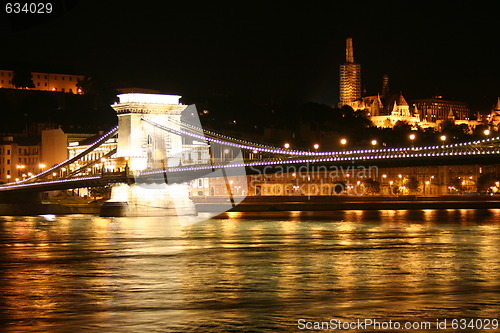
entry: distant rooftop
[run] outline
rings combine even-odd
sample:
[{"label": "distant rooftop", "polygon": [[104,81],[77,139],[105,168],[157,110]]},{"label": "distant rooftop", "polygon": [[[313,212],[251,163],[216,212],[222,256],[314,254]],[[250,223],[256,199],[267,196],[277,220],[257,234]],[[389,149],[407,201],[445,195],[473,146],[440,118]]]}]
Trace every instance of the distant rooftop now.
[{"label": "distant rooftop", "polygon": [[159,104],[173,104],[177,105],[181,103],[179,101],[182,96],[178,95],[149,94],[137,93],[130,93],[126,94],[122,94],[118,95],[120,103],[136,103]]},{"label": "distant rooftop", "polygon": [[120,88],[116,89],[122,94],[135,93],[156,94],[158,94],[161,92],[158,90],[149,89],[134,87],[128,87],[126,88]]}]

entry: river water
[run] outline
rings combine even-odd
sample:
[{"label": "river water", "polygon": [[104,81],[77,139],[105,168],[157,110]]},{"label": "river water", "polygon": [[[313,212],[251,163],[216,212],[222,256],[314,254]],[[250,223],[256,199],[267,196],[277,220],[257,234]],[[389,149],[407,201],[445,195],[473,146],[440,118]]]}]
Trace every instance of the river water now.
[{"label": "river water", "polygon": [[221,217],[186,226],[171,218],[102,218],[90,216],[58,216],[54,220],[41,217],[0,217],[0,332],[305,332],[301,324],[337,320],[348,322],[373,318],[380,321],[407,322],[446,320],[449,330],[452,319],[500,318],[500,210],[381,210],[377,211],[345,211],[314,213],[294,212],[267,214],[228,213]]}]

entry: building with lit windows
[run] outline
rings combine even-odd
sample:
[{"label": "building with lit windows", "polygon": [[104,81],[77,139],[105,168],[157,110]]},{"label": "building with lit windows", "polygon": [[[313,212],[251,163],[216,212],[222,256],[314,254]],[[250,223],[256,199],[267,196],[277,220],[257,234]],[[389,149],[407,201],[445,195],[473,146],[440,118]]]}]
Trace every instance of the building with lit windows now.
[{"label": "building with lit windows", "polygon": [[70,133],[66,132],[61,128],[57,128],[53,129],[41,130],[41,154],[43,162],[47,167],[51,167],[71,157],[71,150],[68,150],[68,147],[78,146],[78,142],[80,142],[95,135],[96,134],[80,133]]},{"label": "building with lit windows", "polygon": [[409,104],[401,92],[398,94],[388,94],[388,77],[384,76],[382,88],[382,93],[375,96],[364,96],[352,102],[350,106],[355,110],[364,110],[375,126],[385,128],[392,128],[399,121],[404,121],[414,127],[426,128],[430,127],[437,128],[442,121],[449,120],[453,121],[457,124],[465,124],[472,128],[477,125],[477,121],[471,119],[471,112],[467,103],[459,101],[446,100],[439,96],[427,99],[422,99],[412,100]]},{"label": "building with lit windows", "polygon": [[455,101],[443,99],[442,96],[436,96],[432,98],[412,100],[411,105],[414,110],[418,110],[421,120],[430,123],[438,123],[445,120],[462,121],[470,121],[471,115],[470,109],[467,103],[459,101]]},{"label": "building with lit windows", "polygon": [[[301,172],[260,175],[248,175],[248,196],[370,196],[379,195],[388,196],[411,195],[428,196],[449,195],[471,193],[477,193],[478,179],[484,174],[500,174],[500,165],[452,165],[448,166],[396,167],[390,168],[353,168],[346,172],[319,171]],[[367,186],[368,179],[377,184],[376,188]],[[410,180],[414,182],[413,189],[409,186]]]},{"label": "building with lit windows", "polygon": [[23,134],[5,136],[0,139],[0,183],[5,183],[19,181],[27,178],[59,163],[67,159],[78,147],[78,142],[95,135],[94,134],[66,133],[60,128],[55,129],[45,129],[40,131],[40,135],[30,136]]},{"label": "building with lit windows", "polygon": [[22,137],[6,136],[1,139],[0,144],[0,182],[3,183],[11,182],[24,179],[41,171],[44,167],[40,160],[40,146],[36,138],[26,137]]},{"label": "building with lit windows", "polygon": [[[81,94],[82,92],[77,86],[78,82],[84,79],[84,76],[80,75],[47,73],[37,72],[31,72],[33,82],[35,86],[34,88],[30,88],[29,90],[53,91],[70,93]],[[13,89],[17,88],[11,83],[15,72],[12,70],[0,70],[0,88],[6,88]]]}]

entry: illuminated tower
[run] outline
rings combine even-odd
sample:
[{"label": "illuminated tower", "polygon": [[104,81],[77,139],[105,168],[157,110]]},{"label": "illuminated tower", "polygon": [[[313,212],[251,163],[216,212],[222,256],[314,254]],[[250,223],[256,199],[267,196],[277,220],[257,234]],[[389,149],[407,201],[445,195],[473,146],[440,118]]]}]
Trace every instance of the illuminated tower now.
[{"label": "illuminated tower", "polygon": [[361,97],[361,68],[360,64],[354,62],[353,49],[352,38],[347,38],[346,43],[346,62],[340,65],[340,106],[347,105],[351,106],[353,102]]}]

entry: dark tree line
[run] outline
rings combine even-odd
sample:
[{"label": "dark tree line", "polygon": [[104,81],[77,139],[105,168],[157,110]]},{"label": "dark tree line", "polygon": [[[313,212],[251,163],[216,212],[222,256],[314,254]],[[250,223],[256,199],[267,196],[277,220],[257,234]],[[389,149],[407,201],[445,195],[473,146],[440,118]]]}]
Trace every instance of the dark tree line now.
[{"label": "dark tree line", "polygon": [[32,79],[32,75],[31,72],[24,69],[17,69],[13,71],[12,84],[17,88],[26,89],[31,88],[35,88],[35,85]]}]

